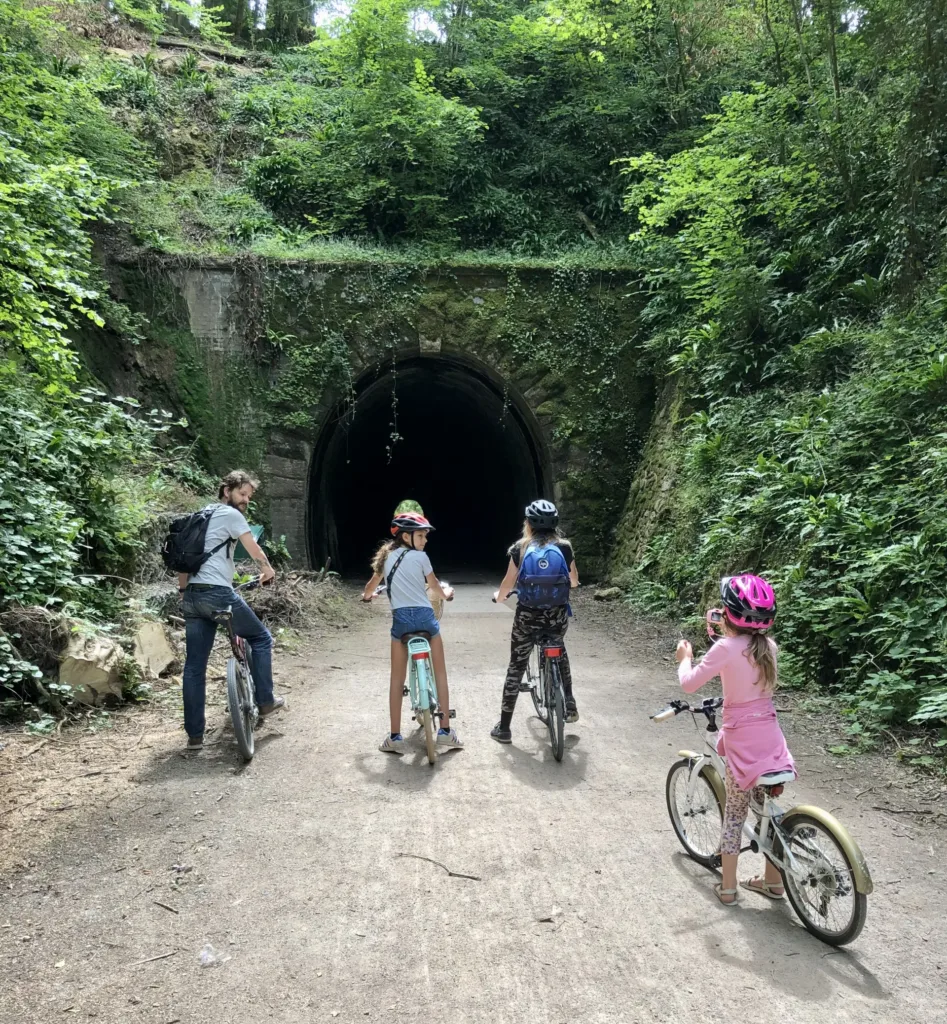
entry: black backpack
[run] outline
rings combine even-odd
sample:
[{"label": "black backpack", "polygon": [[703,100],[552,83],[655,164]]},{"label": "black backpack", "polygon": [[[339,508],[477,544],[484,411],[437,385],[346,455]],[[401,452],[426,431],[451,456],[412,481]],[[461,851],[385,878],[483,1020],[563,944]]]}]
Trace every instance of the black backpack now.
[{"label": "black backpack", "polygon": [[211,518],[215,511],[222,507],[218,504],[209,506],[201,510],[175,519],[170,523],[169,531],[162,548],[162,558],[168,569],[179,573],[196,574],[210,557],[230,542],[231,538],[227,538],[209,552],[204,550],[208,525]]}]

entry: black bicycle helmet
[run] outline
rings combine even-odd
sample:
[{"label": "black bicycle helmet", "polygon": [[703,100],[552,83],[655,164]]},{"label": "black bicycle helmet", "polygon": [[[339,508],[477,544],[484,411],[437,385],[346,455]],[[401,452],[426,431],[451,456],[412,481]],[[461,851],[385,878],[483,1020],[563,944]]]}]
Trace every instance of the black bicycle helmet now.
[{"label": "black bicycle helmet", "polygon": [[526,519],[533,528],[543,530],[554,530],[559,524],[559,514],[555,505],[549,501],[541,499],[531,503],[525,510]]}]

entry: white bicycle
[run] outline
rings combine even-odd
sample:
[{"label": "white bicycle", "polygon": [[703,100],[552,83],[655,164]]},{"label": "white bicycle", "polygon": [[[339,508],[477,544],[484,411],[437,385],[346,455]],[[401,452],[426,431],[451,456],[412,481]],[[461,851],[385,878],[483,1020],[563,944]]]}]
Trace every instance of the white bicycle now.
[{"label": "white bicycle", "polygon": [[[851,943],[863,929],[867,911],[867,897],[874,888],[863,853],[849,833],[831,814],[815,806],[798,805],[784,812],[774,800],[795,777],[791,771],[763,774],[757,782],[767,794],[762,806],[752,799],[751,808],[757,821],[755,828],[747,821],[743,830],[750,844],[742,849],[761,853],[780,870],[788,900],[806,928],[825,943],[835,946]],[[725,759],[716,751],[717,712],[723,703],[723,698],[708,698],[695,708],[683,700],[675,700],[651,718],[661,723],[683,712],[706,717],[705,752],[678,751],[679,760],[669,770],[666,783],[667,807],[675,833],[690,857],[708,868],[720,867],[719,851],[725,804]]]}]

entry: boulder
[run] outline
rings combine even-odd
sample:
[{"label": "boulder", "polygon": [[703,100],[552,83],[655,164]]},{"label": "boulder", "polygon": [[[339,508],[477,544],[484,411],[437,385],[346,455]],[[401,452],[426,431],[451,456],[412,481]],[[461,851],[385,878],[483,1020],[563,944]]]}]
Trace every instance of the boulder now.
[{"label": "boulder", "polygon": [[142,624],[136,633],[134,647],[134,658],[145,678],[157,678],[176,661],[176,655],[168,640],[164,627],[161,623],[148,621]]},{"label": "boulder", "polygon": [[112,641],[101,637],[93,638],[74,637],[69,644],[59,668],[59,682],[71,686],[73,697],[80,702],[95,705],[108,696],[121,699],[123,688],[122,670],[124,665],[125,655],[121,648]]},{"label": "boulder", "polygon": [[623,595],[622,589],[618,587],[611,587],[598,590],[594,593],[594,599],[600,601],[612,601],[619,600]]}]

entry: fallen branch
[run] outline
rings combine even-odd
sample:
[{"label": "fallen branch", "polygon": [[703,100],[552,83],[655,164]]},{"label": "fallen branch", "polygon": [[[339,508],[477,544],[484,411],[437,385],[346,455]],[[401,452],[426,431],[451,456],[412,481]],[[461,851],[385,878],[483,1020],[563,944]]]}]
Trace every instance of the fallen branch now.
[{"label": "fallen branch", "polygon": [[414,854],[400,852],[395,855],[399,858],[404,858],[415,859],[428,862],[445,870],[449,877],[457,877],[477,881],[481,881],[482,877],[453,871],[440,862],[428,857]]},{"label": "fallen branch", "polygon": [[31,748],[24,754],[20,758],[19,760],[26,760],[49,742],[49,738],[46,738]]},{"label": "fallen branch", "polygon": [[900,814],[932,815],[941,813],[933,810],[923,809],[898,808],[876,805],[872,805],[873,809],[889,813]]},{"label": "fallen branch", "polygon": [[145,959],[128,965],[128,967],[133,967],[169,958],[177,953],[177,950],[174,951]]},{"label": "fallen branch", "polygon": [[153,903],[159,907],[168,911],[176,915],[180,913],[178,910],[160,901],[154,900]]}]

